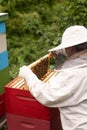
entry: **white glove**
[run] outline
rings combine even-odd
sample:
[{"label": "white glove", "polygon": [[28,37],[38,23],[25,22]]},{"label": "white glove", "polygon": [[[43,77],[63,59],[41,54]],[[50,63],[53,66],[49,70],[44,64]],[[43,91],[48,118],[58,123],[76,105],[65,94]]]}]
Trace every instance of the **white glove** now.
[{"label": "white glove", "polygon": [[19,76],[25,79],[27,79],[25,78],[29,75],[31,75],[31,73],[33,73],[29,67],[27,66],[22,66],[24,67],[20,67],[19,72]]}]

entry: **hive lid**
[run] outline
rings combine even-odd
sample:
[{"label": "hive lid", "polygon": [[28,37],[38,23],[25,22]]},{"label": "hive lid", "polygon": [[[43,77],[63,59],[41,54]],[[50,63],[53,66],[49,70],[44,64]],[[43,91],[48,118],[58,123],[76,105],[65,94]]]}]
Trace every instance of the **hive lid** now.
[{"label": "hive lid", "polygon": [[9,20],[8,19],[8,13],[0,13],[0,22],[5,21]]}]

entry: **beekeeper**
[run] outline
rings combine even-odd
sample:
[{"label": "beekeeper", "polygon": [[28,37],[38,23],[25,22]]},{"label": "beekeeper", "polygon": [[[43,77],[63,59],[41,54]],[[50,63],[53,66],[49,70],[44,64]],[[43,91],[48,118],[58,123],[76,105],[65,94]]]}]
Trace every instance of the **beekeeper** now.
[{"label": "beekeeper", "polygon": [[62,53],[66,55],[67,57],[67,59],[61,67],[61,69],[60,70],[56,70],[57,72],[57,74],[51,78],[50,79],[49,81],[45,83],[38,79],[36,75],[32,72],[30,68],[26,66],[21,67],[19,71],[19,76],[23,77],[26,81],[29,88],[30,93],[42,104],[49,107],[58,107],[60,111],[61,119],[63,130],[87,130],[87,30],[84,26],[74,25],[76,26],[72,26],[66,29],[64,33],[63,32],[62,40],[61,44],[55,48],[48,50],[51,52]]}]

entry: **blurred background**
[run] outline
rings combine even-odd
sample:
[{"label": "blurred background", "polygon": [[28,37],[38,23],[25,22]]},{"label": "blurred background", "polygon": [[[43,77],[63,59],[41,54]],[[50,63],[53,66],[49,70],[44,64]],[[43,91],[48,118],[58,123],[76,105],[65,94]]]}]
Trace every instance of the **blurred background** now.
[{"label": "blurred background", "polygon": [[79,25],[83,25],[87,28],[87,0],[39,0],[0,0],[0,12],[2,13],[6,12],[9,14],[9,18],[6,24],[7,40],[7,45],[9,57],[9,66],[10,76],[10,80],[17,76],[20,67],[24,65],[28,65],[34,61],[47,54],[48,53],[48,49],[50,49],[56,46],[61,43],[61,38],[62,34],[67,27],[78,24]]}]

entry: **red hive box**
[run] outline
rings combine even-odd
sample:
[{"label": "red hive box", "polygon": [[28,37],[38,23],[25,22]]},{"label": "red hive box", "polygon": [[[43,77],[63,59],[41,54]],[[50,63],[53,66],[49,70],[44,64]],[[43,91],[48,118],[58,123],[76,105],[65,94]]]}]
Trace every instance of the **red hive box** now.
[{"label": "red hive box", "polygon": [[[5,86],[6,104],[6,109],[7,119],[8,129],[11,130],[32,130],[62,130],[60,119],[60,114],[58,110],[59,109],[53,108],[49,108],[44,106],[40,103],[32,96],[28,90],[28,88],[25,81],[21,77],[17,77]],[[52,76],[54,72],[53,73],[49,73],[53,71],[49,71],[49,58],[47,54],[46,56],[38,60],[29,66],[32,70],[37,76],[40,79],[45,82]]]},{"label": "red hive box", "polygon": [[0,118],[2,118],[5,114],[5,95],[4,92],[1,96],[0,94]]},{"label": "red hive box", "polygon": [[[58,109],[54,108],[53,109],[51,108],[46,107],[41,104],[32,96],[28,90],[21,89],[17,88],[12,88],[12,87],[14,83],[15,82],[19,81],[20,82],[18,77],[16,77],[16,78],[5,86],[6,105],[6,109],[7,117],[8,126],[9,130],[13,128],[12,127],[13,125],[16,130],[27,130],[29,126],[29,124],[33,124],[32,128],[34,125],[35,127],[35,129],[33,128],[33,130],[35,130],[37,127],[38,129],[39,130],[54,130],[55,127],[55,130],[62,130],[60,119],[60,117]],[[25,122],[25,124],[23,123],[22,125],[20,125],[22,121],[23,118],[23,122]],[[23,84],[21,83],[22,84],[18,86],[23,86],[24,85],[24,81]],[[21,128],[22,126],[24,127],[25,126],[27,125],[27,127],[23,128]],[[28,125],[26,122],[28,120],[29,120]],[[43,129],[40,127],[44,126],[44,128]],[[37,121],[37,126],[35,122],[35,121]],[[16,122],[15,120],[16,118]],[[18,127],[17,125],[18,123]],[[24,126],[23,125],[24,124],[25,125]]]},{"label": "red hive box", "polygon": [[50,113],[49,108],[46,107],[42,105],[37,101],[36,100],[29,92],[30,91],[24,90],[9,88],[9,86],[7,86],[5,87],[6,97],[6,112],[9,113],[20,115],[29,117],[36,118],[44,120],[50,120]]}]

